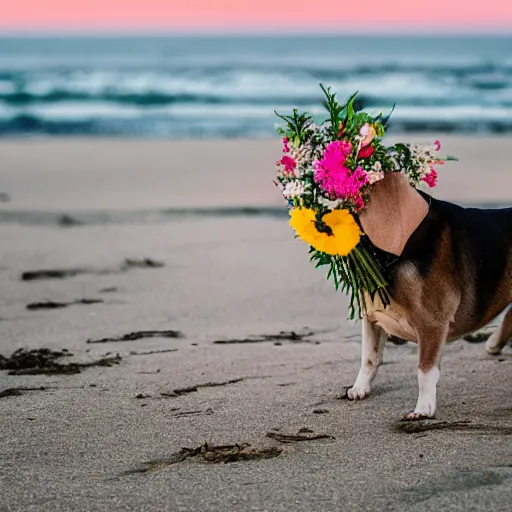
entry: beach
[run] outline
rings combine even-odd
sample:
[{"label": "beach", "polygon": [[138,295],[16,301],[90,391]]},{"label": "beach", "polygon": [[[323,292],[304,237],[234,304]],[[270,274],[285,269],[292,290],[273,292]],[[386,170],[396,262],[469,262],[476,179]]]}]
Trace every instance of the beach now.
[{"label": "beach", "polygon": [[[446,347],[440,384],[437,419],[414,423],[401,423],[400,418],[415,406],[417,347],[388,344],[371,398],[357,403],[339,399],[345,387],[353,383],[360,365],[360,324],[347,320],[347,301],[308,260],[307,247],[292,236],[283,199],[273,184],[273,162],[280,157],[279,139],[189,140],[170,141],[104,138],[0,139],[0,193],[7,194],[0,206],[0,354],[8,357],[18,348],[60,350],[51,375],[0,374],[0,511],[231,511],[484,510],[508,511],[512,498],[512,397],[510,390],[512,347],[495,358],[486,354],[483,344],[460,340]],[[439,184],[432,195],[464,205],[511,206],[510,136],[466,136],[442,136],[442,151],[460,158],[440,169]],[[211,446],[232,445],[227,462]],[[423,134],[398,138],[428,143],[433,137]],[[63,368],[72,362],[95,365]]]},{"label": "beach", "polygon": [[[275,174],[274,161],[281,157],[281,140],[276,137],[271,139],[197,140],[136,140],[113,138],[90,139],[86,138],[0,140],[0,153],[2,165],[2,187],[13,196],[13,201],[2,205],[2,211],[51,211],[68,213],[94,211],[117,212],[152,211],[156,210],[254,207],[263,208],[284,207],[280,192],[272,184]],[[442,153],[456,156],[460,161],[447,163],[440,171],[439,183],[432,193],[436,197],[464,204],[509,204],[510,196],[507,185],[510,181],[510,137],[497,135],[482,137],[477,135],[461,137],[435,134],[406,134],[386,137],[390,144],[400,141],[430,144],[438,138],[442,141]]]}]

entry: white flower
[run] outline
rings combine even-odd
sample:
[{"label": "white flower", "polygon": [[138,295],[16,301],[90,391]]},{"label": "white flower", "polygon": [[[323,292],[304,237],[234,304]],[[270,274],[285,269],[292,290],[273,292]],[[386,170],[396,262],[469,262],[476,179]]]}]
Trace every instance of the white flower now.
[{"label": "white flower", "polygon": [[380,161],[376,161],[373,166],[372,169],[372,170],[376,172],[380,172],[382,169],[382,165]]},{"label": "white flower", "polygon": [[373,171],[373,170],[367,172],[369,183],[370,184],[372,185],[377,182],[383,179],[385,174],[383,171]]},{"label": "white flower", "polygon": [[328,209],[332,210],[338,207],[344,201],[337,199],[339,200],[330,200],[322,196],[318,196],[317,199],[317,203],[322,206],[323,206]]},{"label": "white flower", "polygon": [[423,146],[415,144],[407,145],[411,153],[412,158],[418,162],[418,166],[424,163],[430,163],[436,159],[435,152],[435,146],[431,145],[427,146]]},{"label": "white flower", "polygon": [[393,157],[389,159],[390,160],[392,164],[393,168],[393,170],[400,170],[401,168],[401,166],[397,158]]},{"label": "white flower", "polygon": [[304,194],[304,186],[302,182],[296,181],[289,181],[284,187],[283,192],[283,196],[287,199],[292,199],[300,196]]},{"label": "white flower", "polygon": [[423,163],[418,170],[418,172],[422,177],[425,176],[431,172],[431,168],[429,164],[430,163]]},{"label": "white flower", "polygon": [[310,148],[304,145],[303,145],[298,148],[291,148],[290,156],[295,159],[297,166],[294,171],[296,178],[301,178],[306,170],[310,165],[312,160],[312,156]]}]

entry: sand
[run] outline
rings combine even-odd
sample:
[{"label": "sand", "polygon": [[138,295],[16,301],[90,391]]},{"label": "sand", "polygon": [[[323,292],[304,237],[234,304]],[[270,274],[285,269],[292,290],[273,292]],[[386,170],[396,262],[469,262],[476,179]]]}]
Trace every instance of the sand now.
[{"label": "sand", "polygon": [[[112,210],[144,210],[158,208],[241,206],[283,206],[283,201],[278,191],[271,186],[274,170],[273,162],[281,157],[280,140],[184,141],[129,141],[117,139],[90,140],[86,139],[0,141],[1,187],[14,198],[9,208],[27,210],[87,211],[91,209]],[[464,203],[487,202],[509,203],[511,199],[509,187],[512,169],[510,162],[510,137],[464,137],[442,136],[442,151],[458,157],[460,162],[448,164],[441,169],[439,183],[435,191],[436,197]],[[390,138],[389,143],[399,140],[431,143],[435,136],[420,135]]]},{"label": "sand", "polygon": [[[204,142],[45,140],[0,143],[0,191],[10,195],[10,202],[0,205],[0,302],[0,354],[8,355],[18,347],[68,349],[82,362],[119,353],[123,360],[116,366],[87,368],[75,375],[15,376],[0,371],[0,393],[9,388],[46,388],[0,399],[0,511],[223,511],[482,510],[508,511],[512,496],[512,350],[508,346],[500,357],[487,356],[482,345],[460,340],[447,347],[443,363],[437,420],[420,424],[417,432],[407,433],[398,419],[415,405],[417,347],[388,345],[372,397],[356,404],[336,398],[354,380],[359,366],[360,326],[346,321],[346,300],[308,262],[306,248],[291,236],[278,194],[269,184],[279,144],[267,141]],[[463,203],[510,203],[509,138],[444,139],[446,149],[462,160],[443,169],[437,196]],[[277,458],[213,464],[192,459],[178,464],[145,463],[168,458],[183,447],[194,448],[204,443],[250,443],[254,448],[281,447],[284,451]],[[91,344],[91,340],[147,330],[181,330],[183,337]],[[46,268],[80,268],[84,273],[64,279],[21,281],[21,272]],[[104,303],[72,305],[62,309],[29,311],[26,304],[48,300],[68,302],[85,297],[102,299]],[[277,333],[281,331],[309,332],[303,340],[273,339],[251,343],[214,343]],[[288,443],[269,438],[267,432],[294,434],[306,428],[330,438]],[[121,268],[125,259],[150,258],[165,265],[157,268]],[[92,224],[62,227],[51,223],[63,212]],[[224,211],[226,207],[255,207],[250,216]],[[213,383],[226,385],[201,387],[179,394],[173,390]],[[175,208],[179,214],[167,216],[154,213]],[[207,215],[197,215],[197,208],[211,208]]]}]

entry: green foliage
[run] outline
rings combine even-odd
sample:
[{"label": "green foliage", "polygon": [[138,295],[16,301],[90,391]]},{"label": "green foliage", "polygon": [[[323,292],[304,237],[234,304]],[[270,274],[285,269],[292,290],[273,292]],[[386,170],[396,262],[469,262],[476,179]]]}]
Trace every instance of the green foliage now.
[{"label": "green foliage", "polygon": [[372,253],[367,240],[364,236],[357,247],[347,256],[334,256],[318,251],[310,246],[310,262],[315,262],[315,269],[324,266],[328,266],[327,279],[333,279],[335,290],[340,290],[349,296],[349,319],[353,320],[362,318],[362,314],[365,310],[365,302],[362,294],[367,291],[371,297],[378,293],[384,304],[388,304],[387,282],[383,270]]},{"label": "green foliage", "polygon": [[[331,133],[333,140],[338,139],[339,126],[342,120],[342,115],[346,110],[346,106],[340,105],[336,99],[336,93],[331,93],[331,87],[325,88],[323,84],[319,84],[326,98],[323,102],[323,104],[330,116],[331,129]],[[355,95],[352,97],[355,98]]]},{"label": "green foliage", "polygon": [[[376,118],[363,111],[356,111],[355,104],[359,92],[354,93],[343,105],[337,99],[337,93],[331,92],[331,87],[326,87],[320,82],[320,87],[324,94],[325,98],[322,103],[328,113],[329,131],[332,140],[337,140],[343,137],[357,135],[360,127],[366,123],[372,124],[376,130],[378,138],[383,138],[394,107],[389,114],[385,116],[381,113]],[[274,113],[287,124],[285,129],[278,127],[277,131],[281,136],[286,137],[294,144],[298,146],[303,143],[306,139],[314,134],[310,127],[314,121],[313,117],[306,113],[301,113],[295,108],[290,116],[280,114],[274,110]],[[342,127],[342,133],[339,132]]]},{"label": "green foliage", "polygon": [[280,128],[280,134],[289,138],[297,146],[304,142],[309,132],[308,128],[310,127],[313,122],[312,116],[306,113],[299,113],[295,107],[291,116],[282,115],[274,111],[277,116],[286,122],[288,130],[286,131]]},{"label": "green foliage", "polygon": [[394,111],[396,104],[394,104],[390,113],[386,116],[380,118],[380,124],[385,128],[386,128],[388,124],[392,114]]}]

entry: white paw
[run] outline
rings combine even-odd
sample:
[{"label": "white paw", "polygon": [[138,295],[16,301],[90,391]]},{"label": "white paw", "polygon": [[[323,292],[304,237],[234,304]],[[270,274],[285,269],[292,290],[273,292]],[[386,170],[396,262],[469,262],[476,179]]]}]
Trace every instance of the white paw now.
[{"label": "white paw", "polygon": [[361,400],[368,397],[371,392],[371,386],[368,384],[359,384],[356,382],[352,387],[347,390],[347,398],[350,400]]},{"label": "white paw", "polygon": [[497,340],[494,335],[490,335],[492,336],[487,340],[485,344],[485,348],[488,354],[493,355],[499,355],[501,352],[503,347],[498,338]]},{"label": "white paw", "polygon": [[417,421],[423,419],[429,419],[434,418],[435,414],[435,412],[429,411],[428,412],[415,410],[415,411],[407,413],[403,418],[403,420],[408,421]]}]

